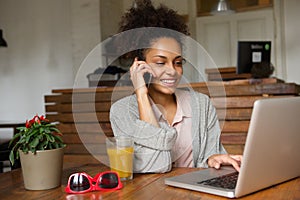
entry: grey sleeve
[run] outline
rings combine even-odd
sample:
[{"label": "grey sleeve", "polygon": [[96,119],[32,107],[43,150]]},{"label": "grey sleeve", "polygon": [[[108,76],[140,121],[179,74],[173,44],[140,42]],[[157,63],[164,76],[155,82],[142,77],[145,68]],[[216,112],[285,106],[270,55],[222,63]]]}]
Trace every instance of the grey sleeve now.
[{"label": "grey sleeve", "polygon": [[209,157],[215,154],[225,154],[227,153],[220,140],[221,131],[220,129],[219,122],[215,107],[212,104],[211,100],[206,96],[202,96],[199,105],[199,110],[200,112],[198,121],[199,127],[198,131],[199,137],[199,142],[195,143],[200,145],[197,147],[199,150],[199,154],[197,158],[196,167],[202,167],[206,168],[208,167],[207,160]]},{"label": "grey sleeve", "polygon": [[134,171],[142,173],[145,172],[152,172],[161,173],[166,172],[171,170],[171,149],[175,142],[177,135],[175,128],[170,127],[165,124],[160,124],[160,128],[154,126],[139,119],[138,109],[134,95],[120,100],[112,105],[110,112],[110,120],[113,132],[115,136],[127,136],[131,137],[134,141],[135,146],[134,159]]}]

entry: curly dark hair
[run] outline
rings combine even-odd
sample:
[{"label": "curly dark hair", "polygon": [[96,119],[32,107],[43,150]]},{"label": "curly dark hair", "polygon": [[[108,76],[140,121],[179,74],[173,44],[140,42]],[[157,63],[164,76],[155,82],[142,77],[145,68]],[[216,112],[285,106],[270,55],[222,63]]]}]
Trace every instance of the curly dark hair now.
[{"label": "curly dark hair", "polygon": [[184,34],[189,35],[188,27],[185,23],[183,18],[175,11],[169,8],[162,4],[161,3],[159,7],[155,8],[152,4],[151,0],[135,0],[136,5],[132,7],[122,16],[120,24],[119,31],[120,32],[126,31],[132,29],[144,27],[157,27],[170,29]]},{"label": "curly dark hair", "polygon": [[179,15],[176,11],[169,8],[162,4],[160,4],[157,8],[153,6],[151,0],[136,0],[134,5],[122,16],[119,29],[119,36],[123,33],[127,31],[131,31],[130,34],[124,34],[118,38],[114,42],[119,52],[125,53],[124,57],[128,58],[141,57],[143,50],[151,46],[151,43],[160,38],[165,37],[170,37],[175,39],[178,43],[182,45],[182,35],[190,35],[188,28],[182,16]]}]

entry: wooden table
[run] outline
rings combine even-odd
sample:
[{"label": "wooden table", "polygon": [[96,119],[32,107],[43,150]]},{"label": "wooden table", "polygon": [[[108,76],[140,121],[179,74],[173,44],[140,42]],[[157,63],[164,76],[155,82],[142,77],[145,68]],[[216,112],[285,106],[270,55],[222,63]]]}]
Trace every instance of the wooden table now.
[{"label": "wooden table", "polygon": [[[24,189],[22,174],[21,169],[17,169],[7,173],[0,174],[0,200],[13,199],[68,199],[72,200],[79,199],[134,199],[140,200],[155,199],[200,199],[204,200],[221,199],[227,199],[222,197],[212,195],[168,186],[164,184],[164,178],[200,169],[190,168],[174,168],[171,172],[163,174],[135,174],[133,180],[125,182],[122,190],[111,192],[101,192],[97,191],[79,195],[67,194],[64,191],[69,175],[75,172],[86,172],[92,176],[93,176],[102,171],[108,170],[108,168],[101,164],[87,164],[77,167],[65,167],[63,174],[61,187],[53,189],[40,191],[28,191]],[[300,178],[298,178],[281,184],[241,198],[242,199],[268,199],[275,200],[280,199],[285,200],[300,199]]]}]

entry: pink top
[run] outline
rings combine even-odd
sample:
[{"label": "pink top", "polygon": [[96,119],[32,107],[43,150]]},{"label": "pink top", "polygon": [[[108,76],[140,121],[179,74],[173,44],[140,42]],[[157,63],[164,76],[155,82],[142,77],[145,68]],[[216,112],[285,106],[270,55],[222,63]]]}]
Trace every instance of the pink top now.
[{"label": "pink top", "polygon": [[193,167],[192,142],[191,130],[192,122],[191,118],[192,114],[190,103],[190,94],[186,91],[180,90],[176,90],[175,94],[177,102],[177,110],[173,120],[172,124],[169,124],[168,122],[159,109],[158,110],[159,105],[153,106],[154,102],[151,100],[153,110],[155,115],[159,122],[164,122],[175,128],[177,131],[177,138],[174,146],[171,151],[173,167]]}]

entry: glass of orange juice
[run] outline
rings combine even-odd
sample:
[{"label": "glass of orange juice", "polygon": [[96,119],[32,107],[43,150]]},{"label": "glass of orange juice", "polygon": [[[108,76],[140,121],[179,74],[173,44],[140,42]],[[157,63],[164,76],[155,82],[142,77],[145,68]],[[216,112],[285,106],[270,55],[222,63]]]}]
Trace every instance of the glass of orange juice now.
[{"label": "glass of orange juice", "polygon": [[133,178],[133,154],[134,150],[133,145],[133,141],[131,138],[122,136],[120,137],[110,137],[106,138],[106,147],[109,158],[110,167],[112,171],[114,171],[118,173],[122,181],[129,180]]}]

